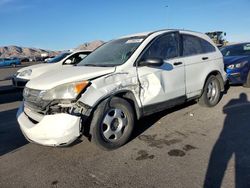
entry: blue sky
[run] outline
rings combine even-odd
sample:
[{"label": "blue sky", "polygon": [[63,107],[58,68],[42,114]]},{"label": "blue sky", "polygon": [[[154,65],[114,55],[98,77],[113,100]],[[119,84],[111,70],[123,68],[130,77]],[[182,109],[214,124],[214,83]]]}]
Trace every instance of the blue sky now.
[{"label": "blue sky", "polygon": [[156,30],[166,28],[181,28],[203,32],[217,30],[222,30],[227,32],[227,40],[234,42],[247,40],[250,41],[250,17],[249,19],[250,0],[167,0],[86,0],[0,0],[0,21],[1,25],[0,34],[0,46],[11,45],[16,45],[28,47],[35,47],[55,50],[59,50],[73,48],[80,44],[98,39],[106,41],[123,35],[140,32]]}]

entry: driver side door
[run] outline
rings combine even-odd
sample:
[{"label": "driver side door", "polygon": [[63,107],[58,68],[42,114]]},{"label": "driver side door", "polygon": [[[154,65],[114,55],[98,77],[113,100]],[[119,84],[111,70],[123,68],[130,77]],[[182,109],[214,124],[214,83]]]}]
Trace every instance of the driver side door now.
[{"label": "driver side door", "polygon": [[[184,64],[180,60],[180,42],[179,32],[172,32],[170,33],[166,33],[155,38],[145,49],[141,56],[139,58],[137,71],[141,87],[140,96],[141,102],[143,107],[144,113],[148,114],[153,113],[152,111],[159,111],[171,106],[173,106],[177,103],[181,103],[186,99],[185,92],[185,83]],[[164,63],[160,66],[140,66],[140,62],[142,62],[147,59],[151,59],[154,58],[161,59]]]}]

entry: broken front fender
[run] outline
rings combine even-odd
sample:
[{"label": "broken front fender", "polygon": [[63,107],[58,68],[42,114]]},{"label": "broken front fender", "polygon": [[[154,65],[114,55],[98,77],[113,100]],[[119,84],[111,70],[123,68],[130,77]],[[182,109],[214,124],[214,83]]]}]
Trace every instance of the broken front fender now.
[{"label": "broken front fender", "polygon": [[38,122],[36,122],[26,115],[24,111],[24,104],[22,103],[17,113],[17,120],[23,133],[28,140],[42,145],[51,146],[57,146],[68,145],[78,138],[80,135],[80,130],[81,124],[80,117],[64,113],[55,114],[51,115],[46,115]]}]

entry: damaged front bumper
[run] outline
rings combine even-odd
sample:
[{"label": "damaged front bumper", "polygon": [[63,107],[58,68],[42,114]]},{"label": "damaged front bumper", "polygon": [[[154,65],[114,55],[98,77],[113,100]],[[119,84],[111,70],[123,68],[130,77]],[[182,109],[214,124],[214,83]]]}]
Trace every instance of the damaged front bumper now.
[{"label": "damaged front bumper", "polygon": [[72,115],[65,113],[61,113],[50,115],[43,115],[35,118],[40,120],[39,121],[35,121],[25,113],[24,107],[24,103],[22,102],[17,113],[17,120],[20,126],[21,130],[25,136],[29,141],[48,146],[61,146],[68,145],[77,139],[81,134],[81,117],[79,116]]}]

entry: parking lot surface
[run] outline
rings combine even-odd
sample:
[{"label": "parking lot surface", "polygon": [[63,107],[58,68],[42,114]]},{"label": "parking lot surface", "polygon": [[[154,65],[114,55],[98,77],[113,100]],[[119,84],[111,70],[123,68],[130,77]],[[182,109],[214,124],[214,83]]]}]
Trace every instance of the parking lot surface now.
[{"label": "parking lot surface", "polygon": [[0,187],[127,187],[186,187],[190,188],[203,187],[250,187],[250,102],[250,89],[239,86],[234,86],[230,88],[216,107],[212,108],[204,108],[193,102],[146,117],[137,122],[133,138],[125,146],[113,151],[102,151],[84,137],[72,146],[60,148],[46,147],[29,143],[25,140],[17,124],[15,114],[22,99],[21,90],[11,90],[9,76],[17,70],[15,68],[0,69],[0,91],[8,91],[0,93]]}]

